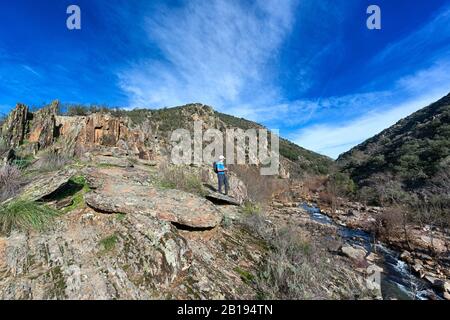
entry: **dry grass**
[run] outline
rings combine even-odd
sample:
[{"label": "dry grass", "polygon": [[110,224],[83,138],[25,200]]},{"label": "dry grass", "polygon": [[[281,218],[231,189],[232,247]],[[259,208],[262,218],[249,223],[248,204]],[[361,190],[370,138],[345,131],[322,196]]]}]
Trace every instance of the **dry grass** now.
[{"label": "dry grass", "polygon": [[327,177],[325,176],[313,176],[309,175],[302,179],[304,188],[306,193],[313,194],[319,192],[324,189],[327,181]]},{"label": "dry grass", "polygon": [[256,166],[244,165],[229,165],[228,167],[231,172],[235,173],[240,180],[247,186],[248,198],[253,202],[264,205],[270,202],[274,197],[289,191],[289,184],[288,180],[280,179],[278,177],[270,176],[262,176],[258,167]]},{"label": "dry grass", "polygon": [[272,226],[261,212],[246,215],[243,221],[244,226],[253,234],[257,234],[267,242],[269,251],[254,280],[256,287],[259,299],[287,299],[291,300],[298,299],[308,299],[323,298],[323,290],[320,286],[324,281],[326,274],[320,255],[318,255],[312,243],[301,236],[300,233],[289,227],[285,227],[279,230]]},{"label": "dry grass", "polygon": [[22,180],[22,176],[21,172],[18,167],[13,165],[7,164],[0,168],[0,202],[2,202],[17,195],[20,191]]},{"label": "dry grass", "polygon": [[319,299],[352,299],[371,298],[370,293],[353,273],[349,273],[345,267],[323,248],[321,250],[319,243],[307,238],[301,230],[290,225],[277,229],[261,211],[249,210],[256,212],[245,215],[242,223],[249,232],[262,238],[267,245],[268,251],[256,274],[249,277],[255,287],[257,294],[256,298],[267,300],[296,300]]},{"label": "dry grass", "polygon": [[201,176],[195,173],[191,172],[186,168],[181,166],[177,166],[161,165],[159,169],[158,178],[158,186],[162,188],[169,189],[176,189],[203,196],[205,195],[205,191],[203,187],[202,178]]},{"label": "dry grass", "polygon": [[284,228],[275,233],[270,241],[271,249],[262,268],[256,279],[257,288],[260,298],[267,299],[287,299],[291,300],[304,299],[314,299],[325,298],[324,291],[319,284],[324,284],[328,271],[321,257],[316,252],[313,243],[300,237],[298,233],[289,228]]},{"label": "dry grass", "polygon": [[67,157],[51,150],[42,154],[33,166],[32,169],[41,172],[50,172],[58,170],[62,168],[67,165],[70,161],[71,160]]}]

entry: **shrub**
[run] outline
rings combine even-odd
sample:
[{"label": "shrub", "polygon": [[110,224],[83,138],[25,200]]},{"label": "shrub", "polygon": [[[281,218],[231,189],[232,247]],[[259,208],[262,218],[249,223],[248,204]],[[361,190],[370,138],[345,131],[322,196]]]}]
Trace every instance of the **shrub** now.
[{"label": "shrub", "polygon": [[254,203],[249,201],[245,201],[241,209],[244,214],[248,215],[252,215],[261,213],[261,207],[258,205]]},{"label": "shrub", "polygon": [[273,198],[273,197],[289,190],[289,182],[286,180],[271,176],[262,176],[258,167],[257,166],[239,165],[229,165],[228,167],[231,172],[235,173],[240,180],[247,186],[247,191],[248,197],[252,202],[264,205],[270,202]]},{"label": "shrub", "polygon": [[305,192],[310,193],[315,193],[320,191],[320,190],[325,188],[325,184],[327,180],[326,176],[313,176],[307,175],[303,180],[303,185],[305,189]]},{"label": "shrub", "polygon": [[[258,210],[259,211],[255,211],[255,207],[251,207],[251,209],[246,209],[248,210],[243,212],[247,214],[245,214],[241,222],[244,227],[253,234],[259,235],[262,239],[266,240],[270,238],[272,235],[273,230],[273,226],[268,223],[266,218],[264,214]],[[245,211],[245,206],[244,209]]]},{"label": "shrub", "polygon": [[85,116],[96,113],[106,113],[110,111],[110,110],[107,106],[101,105],[88,105],[90,106],[84,105],[71,104],[67,105],[63,105],[63,109],[65,110],[64,114],[68,116]]},{"label": "shrub", "polygon": [[[252,234],[257,235],[263,240],[268,250],[267,255],[262,261],[255,275],[239,272],[244,281],[250,282],[254,285],[259,299],[285,299],[289,300],[300,299],[351,299],[368,297],[369,293],[357,280],[352,274],[348,274],[345,268],[324,250],[320,250],[316,243],[304,237],[299,229],[294,229],[291,225],[278,229],[267,219],[263,212],[245,215],[242,221],[243,226]],[[335,282],[339,283],[338,288]]]},{"label": "shrub", "polygon": [[0,231],[8,235],[14,229],[26,231],[31,230],[41,231],[45,229],[59,213],[56,211],[44,205],[39,204],[35,202],[23,200],[18,200],[5,205],[0,206]]},{"label": "shrub", "polygon": [[395,235],[400,232],[401,229],[406,222],[404,218],[403,210],[398,207],[389,207],[383,212],[375,217],[375,221],[376,227],[375,232],[379,237],[383,237],[387,238]]},{"label": "shrub", "polygon": [[13,165],[7,164],[0,168],[0,202],[1,202],[17,195],[19,191],[21,186],[22,176],[21,172],[18,167]]}]

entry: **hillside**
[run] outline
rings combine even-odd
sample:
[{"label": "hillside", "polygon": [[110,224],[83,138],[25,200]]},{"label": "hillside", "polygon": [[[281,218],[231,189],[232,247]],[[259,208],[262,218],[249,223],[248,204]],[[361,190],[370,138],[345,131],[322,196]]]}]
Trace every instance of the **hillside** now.
[{"label": "hillside", "polygon": [[412,193],[424,198],[439,197],[448,203],[450,195],[450,94],[424,108],[401,120],[394,125],[340,156],[337,161],[338,165],[352,177],[366,195],[378,200],[384,197],[386,201],[395,200],[407,200]]},{"label": "hillside", "polygon": [[[312,174],[324,174],[328,173],[333,163],[332,159],[303,148],[295,144],[284,138],[280,137],[280,155],[294,164],[294,167],[300,175],[305,172]],[[264,126],[248,120],[217,112],[214,113],[219,117],[219,119],[231,127],[241,128],[245,130],[251,128],[261,128]]]},{"label": "hillside", "polygon": [[[66,113],[73,116],[87,115],[94,113],[111,113],[113,116],[129,118],[133,125],[140,126],[147,121],[153,125],[159,133],[166,137],[174,130],[180,128],[184,128],[192,130],[192,124],[194,119],[203,120],[207,127],[222,130],[229,128],[239,128],[245,130],[253,128],[265,128],[262,125],[251,121],[215,111],[212,107],[197,103],[182,106],[152,110],[146,109],[137,109],[131,110],[99,108],[93,107],[88,108],[83,106],[68,106]],[[305,173],[310,174],[325,174],[329,172],[333,163],[332,159],[303,148],[281,137],[280,138],[280,154],[282,157],[282,163],[287,166],[290,173],[295,177],[303,176]]]}]

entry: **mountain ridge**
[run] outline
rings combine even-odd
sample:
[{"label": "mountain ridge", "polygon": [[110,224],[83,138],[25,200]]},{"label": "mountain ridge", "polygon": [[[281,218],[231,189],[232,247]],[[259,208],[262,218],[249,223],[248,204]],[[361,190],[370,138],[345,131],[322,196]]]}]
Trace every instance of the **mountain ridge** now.
[{"label": "mountain ridge", "polygon": [[446,186],[437,186],[440,182],[440,177],[450,170],[450,94],[400,120],[395,124],[339,156],[336,162],[343,171],[348,172],[360,187],[376,188],[380,184],[390,181],[397,182],[396,191],[404,191],[419,194],[423,197],[429,197],[437,193],[447,194],[448,190]]}]

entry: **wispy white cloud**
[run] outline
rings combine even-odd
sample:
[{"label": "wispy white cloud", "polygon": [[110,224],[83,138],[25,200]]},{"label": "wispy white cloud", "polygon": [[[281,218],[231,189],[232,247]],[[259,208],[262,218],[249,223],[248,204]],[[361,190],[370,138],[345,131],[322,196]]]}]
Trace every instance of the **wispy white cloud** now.
[{"label": "wispy white cloud", "polygon": [[[323,114],[329,115],[321,121],[318,117],[316,123],[291,132],[290,137],[297,143],[305,147],[335,158],[340,154],[396,123],[400,119],[432,103],[450,92],[450,27],[450,6],[447,6],[431,21],[416,31],[384,49],[368,64],[371,69],[399,59],[411,61],[411,66],[405,75],[392,83],[386,83],[382,86],[388,88],[382,91],[331,98],[327,98],[315,107],[315,116]],[[425,50],[431,50],[436,45],[439,49],[429,54],[426,61],[416,61],[420,55],[414,55]],[[366,86],[367,89],[375,88],[386,80],[382,75]],[[363,111],[363,114],[350,114],[351,109]],[[335,110],[335,112],[324,111],[326,104],[330,106],[329,110]]]},{"label": "wispy white cloud", "polygon": [[[335,121],[328,119],[327,123],[317,124],[303,128],[289,135],[292,140],[305,147],[335,158],[352,147],[375,135],[405,117],[437,100],[450,92],[450,73],[446,72],[450,69],[450,60],[437,62],[434,66],[398,80],[396,86],[392,91],[383,93],[384,98],[378,98],[374,96],[366,101],[367,106],[371,106],[365,114],[348,121],[341,121],[342,117],[336,117]],[[396,106],[391,103],[397,95],[410,97]]]},{"label": "wispy white cloud", "polygon": [[[334,157],[393,124],[400,119],[438,99],[449,92],[450,84],[450,57],[447,43],[450,36],[450,11],[448,7],[431,21],[406,37],[388,46],[367,63],[366,68],[372,72],[402,58],[412,63],[410,68],[385,70],[399,73],[393,78],[384,77],[384,72],[376,72],[377,77],[358,90],[344,95],[292,100],[286,100],[274,80],[277,76],[276,64],[277,54],[296,23],[295,27],[299,33],[308,33],[308,19],[315,19],[327,10],[334,13],[327,4],[322,7],[315,1],[301,1],[300,6],[310,4],[309,10],[297,10],[298,15],[294,17],[296,1],[258,1],[249,6],[240,1],[212,1],[191,1],[170,9],[163,6],[153,6],[143,26],[147,36],[148,44],[158,47],[158,55],[140,59],[119,70],[120,88],[128,95],[130,107],[157,107],[178,105],[190,102],[200,102],[212,105],[221,111],[263,123],[272,128],[285,128],[281,132],[302,146]],[[299,91],[307,90],[315,81],[315,66],[332,52],[335,59],[339,59],[341,42],[334,31],[340,26],[339,20],[332,23],[322,23],[320,30],[330,34],[330,41],[324,47],[323,40],[316,46],[306,45],[305,60],[300,59],[296,67]],[[435,46],[439,49],[428,55],[419,54]],[[426,55],[428,60],[416,62]],[[343,18],[345,13],[334,15]]]},{"label": "wispy white cloud", "polygon": [[370,66],[374,67],[385,64],[388,62],[400,59],[403,61],[416,61],[423,58],[423,52],[428,50],[428,59],[435,59],[444,54],[450,47],[450,5],[448,5],[443,7],[433,19],[419,28],[419,29],[400,40],[392,43],[386,47],[383,51],[376,55],[370,63]]},{"label": "wispy white cloud", "polygon": [[290,102],[271,104],[249,104],[239,105],[233,108],[226,110],[237,116],[244,117],[259,122],[263,122],[272,125],[278,124],[280,126],[288,128],[307,124],[307,122],[325,120],[334,115],[338,116],[342,118],[354,117],[363,113],[367,110],[368,105],[376,103],[378,106],[380,101],[384,101],[392,97],[392,93],[381,91],[377,92],[371,92],[351,94],[342,96],[335,96],[318,99],[307,99],[290,101]]},{"label": "wispy white cloud", "polygon": [[442,97],[433,95],[423,97],[386,111],[371,112],[364,116],[348,122],[339,125],[325,124],[314,125],[302,130],[297,134],[293,134],[291,137],[293,141],[307,148],[329,156],[333,158],[337,158],[342,153],[348,150],[352,147],[375,135],[384,129],[394,124],[401,119]]},{"label": "wispy white cloud", "polygon": [[42,75],[34,69],[31,67],[27,65],[22,65],[23,68],[34,75],[38,77],[42,77]]},{"label": "wispy white cloud", "polygon": [[271,75],[270,61],[275,58],[278,50],[293,23],[294,1],[257,1],[249,6],[239,1],[191,1],[178,8],[154,7],[146,22],[146,28],[149,40],[157,46],[161,52],[164,60],[150,58],[139,61],[119,72],[120,86],[129,95],[131,106],[155,106],[174,105],[197,101],[213,105],[219,108],[232,105],[238,105],[244,101],[250,101],[249,97],[272,97],[277,95],[277,89],[268,80]]}]

